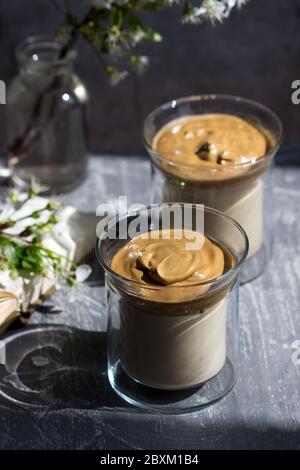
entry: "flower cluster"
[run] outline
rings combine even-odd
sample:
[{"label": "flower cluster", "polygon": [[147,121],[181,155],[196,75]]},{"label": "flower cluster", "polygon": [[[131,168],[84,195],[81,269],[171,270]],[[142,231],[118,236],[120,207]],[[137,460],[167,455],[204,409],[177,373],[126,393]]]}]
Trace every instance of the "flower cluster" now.
[{"label": "flower cluster", "polygon": [[[234,7],[240,8],[249,0],[199,0],[197,5],[190,0],[83,0],[87,13],[82,17],[70,10],[71,2],[66,2],[62,5],[56,0],[60,10],[63,12],[64,20],[62,25],[59,29],[59,36],[68,43],[73,46],[74,41],[80,36],[91,45],[111,78],[113,84],[117,84],[128,75],[127,70],[121,70],[115,65],[120,59],[137,68],[139,72],[143,71],[148,64],[148,58],[134,53],[133,49],[144,41],[161,42],[162,36],[142,21],[140,12],[158,12],[177,4],[182,4],[182,23],[198,24],[208,20],[213,24],[227,18]],[[111,63],[107,63],[107,56]]]},{"label": "flower cluster", "polygon": [[74,285],[77,281],[81,282],[87,278],[91,271],[89,266],[78,266],[71,260],[50,249],[44,242],[45,237],[52,232],[54,226],[59,223],[59,203],[37,195],[41,188],[34,183],[29,190],[25,192],[12,191],[4,204],[0,205],[0,258],[1,284],[5,277],[13,282],[19,278],[31,279],[37,276],[50,276],[63,283]]}]

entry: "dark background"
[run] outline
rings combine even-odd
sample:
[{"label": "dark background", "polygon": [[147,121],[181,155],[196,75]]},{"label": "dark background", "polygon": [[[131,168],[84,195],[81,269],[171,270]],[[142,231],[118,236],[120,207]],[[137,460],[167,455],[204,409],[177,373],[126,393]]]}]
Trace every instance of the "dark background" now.
[{"label": "dark background", "polygon": [[[112,152],[125,153],[142,151],[140,132],[144,116],[156,106],[172,98],[191,94],[212,93],[237,94],[257,100],[271,107],[282,118],[285,134],[285,143],[300,143],[300,106],[291,104],[291,81],[300,78],[300,0],[252,0],[240,11],[233,11],[229,19],[214,27],[208,24],[197,26],[182,26],[179,21],[179,11],[176,7],[162,13],[148,15],[150,22],[164,37],[164,42],[144,47],[143,51],[151,56],[151,67],[142,77],[133,74],[116,88],[111,88],[107,78],[89,46],[81,44],[76,70],[88,87],[91,99],[89,116],[90,148],[92,152]],[[0,78],[8,84],[17,71],[14,51],[17,43],[29,35],[52,33],[59,23],[59,15],[50,0],[0,0]],[[5,150],[5,106],[0,106],[0,152]]]}]

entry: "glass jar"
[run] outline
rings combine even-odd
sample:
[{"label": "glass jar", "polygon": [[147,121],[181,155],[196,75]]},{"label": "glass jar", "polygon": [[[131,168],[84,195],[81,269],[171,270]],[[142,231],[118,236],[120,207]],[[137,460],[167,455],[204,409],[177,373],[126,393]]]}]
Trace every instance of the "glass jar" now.
[{"label": "glass jar", "polygon": [[[249,252],[247,261],[240,276],[240,282],[244,283],[254,279],[263,273],[271,256],[273,239],[272,204],[273,198],[272,169],[272,161],[281,143],[282,129],[281,123],[277,116],[269,109],[253,101],[233,96],[211,95],[200,95],[174,100],[165,104],[153,111],[146,119],[144,125],[144,139],[145,145],[152,159],[152,197],[151,202],[185,202],[205,204],[223,212],[237,221],[246,230],[249,240]],[[153,140],[162,127],[173,120],[191,115],[207,114],[208,113],[223,113],[237,116],[244,119],[263,131],[268,141],[268,149],[266,155],[243,163],[226,166],[227,178],[223,177],[223,167],[217,168],[196,168],[170,159],[157,153],[153,147]]]},{"label": "glass jar", "polygon": [[8,162],[13,178],[22,185],[28,183],[33,177],[55,192],[67,191],[79,184],[86,175],[87,163],[86,122],[86,104],[88,99],[87,90],[79,78],[73,71],[73,64],[76,54],[73,49],[63,58],[58,58],[62,48],[62,44],[51,38],[39,36],[28,38],[17,47],[16,54],[19,65],[19,74],[12,82],[9,88],[7,96],[7,123],[9,154]]},{"label": "glass jar", "polygon": [[[105,272],[108,314],[107,340],[108,356],[108,376],[111,385],[118,395],[130,403],[143,408],[163,413],[186,412],[195,410],[206,406],[221,398],[231,390],[235,383],[239,358],[239,332],[238,275],[247,255],[248,241],[245,232],[236,222],[217,211],[200,205],[188,204],[178,204],[183,218],[184,211],[188,209],[192,215],[193,224],[203,216],[205,229],[201,232],[233,255],[236,263],[222,275],[209,281],[180,287],[180,301],[174,299],[178,293],[178,286],[151,285],[126,279],[114,272],[111,268],[112,259],[116,252],[130,240],[129,229],[138,220],[141,229],[140,234],[161,229],[163,209],[172,205],[158,204],[119,216],[106,226],[96,248],[97,257]],[[170,228],[178,228],[178,216],[171,219]]]}]

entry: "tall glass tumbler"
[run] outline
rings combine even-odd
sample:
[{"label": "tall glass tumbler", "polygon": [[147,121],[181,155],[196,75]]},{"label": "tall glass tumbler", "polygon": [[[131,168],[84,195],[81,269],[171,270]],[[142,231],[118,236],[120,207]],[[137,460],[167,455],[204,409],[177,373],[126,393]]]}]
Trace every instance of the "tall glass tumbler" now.
[{"label": "tall glass tumbler", "polygon": [[[247,261],[240,276],[240,282],[244,283],[253,280],[263,273],[272,254],[273,232],[272,204],[273,200],[272,161],[280,145],[282,136],[282,126],[278,117],[269,108],[250,100],[234,96],[218,95],[199,95],[174,100],[159,107],[149,114],[144,123],[144,142],[152,160],[152,203],[167,202],[185,202],[203,204],[221,211],[233,218],[245,229],[249,239],[249,252]],[[226,166],[226,178],[224,174],[224,166],[220,165],[216,168],[190,166],[180,159],[176,160],[160,154],[155,149],[154,142],[156,137],[163,127],[176,119],[203,114],[226,114],[241,118],[253,125],[263,133],[267,140],[267,153],[262,157],[252,158],[251,161]]]},{"label": "tall glass tumbler", "polygon": [[[172,204],[158,204],[122,215],[116,218],[105,227],[96,249],[97,257],[105,272],[108,315],[107,342],[108,354],[108,376],[111,385],[118,395],[130,403],[145,409],[163,413],[180,413],[192,411],[206,406],[218,400],[228,393],[235,383],[239,359],[239,330],[238,275],[248,254],[248,239],[244,231],[235,221],[216,210],[195,204],[178,204],[182,213],[188,206],[193,215],[193,222],[202,216],[204,221],[204,235],[232,255],[235,263],[220,276],[209,281],[179,287],[171,285],[151,285],[127,279],[114,272],[111,267],[113,257],[131,238],[128,234],[128,229],[138,216],[141,233],[156,231],[161,228],[163,210]],[[173,217],[170,228],[177,228],[178,219]]]}]

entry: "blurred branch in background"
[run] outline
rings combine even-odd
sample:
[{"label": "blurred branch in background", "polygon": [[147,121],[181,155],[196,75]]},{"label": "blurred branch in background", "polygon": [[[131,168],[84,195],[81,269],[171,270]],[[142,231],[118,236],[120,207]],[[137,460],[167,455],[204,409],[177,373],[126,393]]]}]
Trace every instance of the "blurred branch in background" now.
[{"label": "blurred branch in background", "polygon": [[[228,17],[233,7],[242,7],[248,0],[202,0],[199,5],[195,6],[188,0],[81,0],[72,3],[65,0],[51,0],[62,16],[62,23],[57,32],[57,39],[61,44],[57,60],[63,60],[74,47],[77,41],[81,37],[92,46],[109,76],[113,85],[117,84],[128,75],[128,64],[141,71],[149,64],[146,56],[134,53],[134,48],[145,41],[159,42],[163,39],[161,35],[143,22],[140,17],[140,12],[159,12],[172,6],[176,3],[182,4],[182,23],[199,24],[204,21],[219,22]],[[9,144],[8,155],[10,162],[18,161],[26,157],[26,155],[39,140],[45,128],[51,119],[55,111],[56,99],[54,93],[47,107],[47,113],[45,116],[43,102],[59,84],[60,77],[58,74],[43,91],[39,93],[32,109],[30,117],[23,133],[16,138]],[[128,63],[125,70],[120,70],[119,65],[124,62]]]}]

